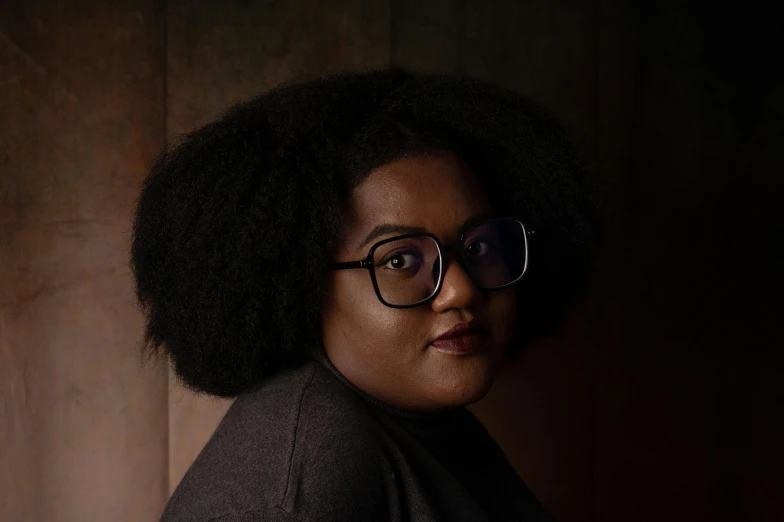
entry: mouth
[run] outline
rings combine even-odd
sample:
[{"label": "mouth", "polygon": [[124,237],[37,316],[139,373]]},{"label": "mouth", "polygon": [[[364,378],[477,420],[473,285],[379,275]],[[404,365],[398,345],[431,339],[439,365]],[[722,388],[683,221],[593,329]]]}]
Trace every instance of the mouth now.
[{"label": "mouth", "polygon": [[430,344],[439,351],[455,355],[466,355],[480,352],[487,338],[487,332],[478,331],[467,332],[462,335],[447,337],[443,337],[436,340]]}]

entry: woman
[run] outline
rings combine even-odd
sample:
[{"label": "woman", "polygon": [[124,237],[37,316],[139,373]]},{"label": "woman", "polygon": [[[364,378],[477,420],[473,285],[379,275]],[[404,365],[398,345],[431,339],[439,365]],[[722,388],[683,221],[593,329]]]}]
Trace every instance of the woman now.
[{"label": "woman", "polygon": [[170,499],[162,521],[415,521],[552,520],[511,467],[497,444],[465,406],[483,398],[499,373],[532,339],[554,333],[584,275],[589,254],[598,234],[598,197],[556,122],[517,95],[466,77],[417,73],[394,66],[380,70],[345,73],[276,88],[228,111],[218,120],[192,132],[159,158],[143,187],[136,214],[132,258],[138,297],[146,315],[145,347],[168,355],[181,382],[199,392],[237,399]]}]

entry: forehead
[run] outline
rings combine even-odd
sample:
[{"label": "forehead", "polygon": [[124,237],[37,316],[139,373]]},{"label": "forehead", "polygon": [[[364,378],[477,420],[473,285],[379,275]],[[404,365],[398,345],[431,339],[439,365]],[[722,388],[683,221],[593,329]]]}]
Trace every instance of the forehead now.
[{"label": "forehead", "polygon": [[373,170],[363,182],[355,188],[348,202],[345,218],[348,233],[354,235],[365,233],[380,222],[423,227],[436,234],[455,234],[462,222],[478,213],[493,211],[479,177],[462,159],[451,155],[439,155],[400,159]]}]

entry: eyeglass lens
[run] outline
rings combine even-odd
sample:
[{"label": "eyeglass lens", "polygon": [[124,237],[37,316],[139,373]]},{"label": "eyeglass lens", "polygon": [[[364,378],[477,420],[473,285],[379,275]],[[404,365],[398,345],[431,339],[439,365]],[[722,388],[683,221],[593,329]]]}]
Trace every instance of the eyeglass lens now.
[{"label": "eyeglass lens", "polygon": [[[425,300],[434,294],[439,278],[439,253],[436,241],[428,236],[417,236],[384,243],[375,249],[373,260],[373,269],[380,294],[386,303],[394,305],[410,305]],[[520,278],[524,270],[526,259],[525,230],[519,221],[512,220],[499,220],[478,225],[466,231],[463,242],[466,253],[466,268],[476,284],[481,288],[487,290],[504,286]]]}]

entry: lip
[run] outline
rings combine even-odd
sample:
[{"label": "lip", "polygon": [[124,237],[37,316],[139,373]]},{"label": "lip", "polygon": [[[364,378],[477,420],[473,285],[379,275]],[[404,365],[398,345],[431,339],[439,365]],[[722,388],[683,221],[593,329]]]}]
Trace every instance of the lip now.
[{"label": "lip", "polygon": [[487,337],[486,333],[478,331],[477,332],[435,340],[432,344],[434,348],[442,352],[447,352],[451,354],[458,354],[463,355],[476,353],[480,351]]},{"label": "lip", "polygon": [[486,329],[475,319],[469,322],[462,322],[457,324],[439,336],[436,341],[444,340],[449,338],[453,338],[466,335],[481,333],[486,333]]},{"label": "lip", "polygon": [[459,323],[448,330],[430,344],[440,351],[458,354],[463,354],[474,353],[480,350],[488,335],[487,331],[479,321],[473,319],[472,321]]}]

